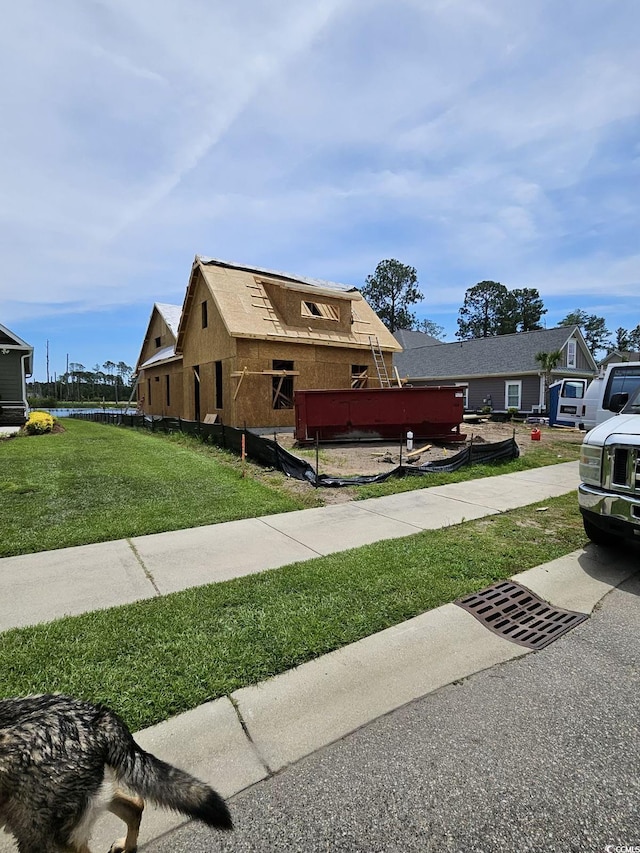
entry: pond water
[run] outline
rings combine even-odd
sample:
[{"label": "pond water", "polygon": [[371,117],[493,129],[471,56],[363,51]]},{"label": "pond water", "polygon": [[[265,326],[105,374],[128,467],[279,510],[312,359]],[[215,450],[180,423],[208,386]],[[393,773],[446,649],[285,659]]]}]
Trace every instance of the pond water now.
[{"label": "pond water", "polygon": [[80,407],[75,408],[71,407],[66,408],[42,408],[32,409],[35,411],[46,411],[56,418],[67,417],[73,414],[92,413],[112,413],[116,414],[121,413],[134,414],[136,410],[131,408],[127,409],[118,409],[110,408],[106,409],[101,407],[90,408]]}]

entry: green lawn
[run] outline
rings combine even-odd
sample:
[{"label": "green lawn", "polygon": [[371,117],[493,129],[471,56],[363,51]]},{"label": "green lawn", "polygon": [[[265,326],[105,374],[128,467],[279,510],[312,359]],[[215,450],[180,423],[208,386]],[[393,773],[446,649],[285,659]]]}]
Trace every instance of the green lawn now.
[{"label": "green lawn", "polygon": [[[64,691],[110,704],[135,728],[149,725],[364,637],[493,582],[572,551],[586,543],[574,493],[544,502],[541,513],[531,506],[463,524],[377,544],[214,585],[192,589],[164,597],[29,628],[13,630],[0,635],[0,697],[39,691]],[[140,448],[158,457],[159,480],[166,462],[162,441],[139,435]],[[70,430],[100,445],[101,436],[79,423]],[[123,461],[112,462],[114,474]],[[218,477],[218,467],[211,467],[212,476]],[[207,503],[201,493],[197,503]],[[120,431],[105,427],[112,435]]]},{"label": "green lawn", "polygon": [[146,432],[64,418],[64,431],[56,434],[16,438],[0,442],[0,557],[189,527],[298,509],[309,504],[250,476],[244,477],[237,461],[224,452],[176,437],[158,436]]}]

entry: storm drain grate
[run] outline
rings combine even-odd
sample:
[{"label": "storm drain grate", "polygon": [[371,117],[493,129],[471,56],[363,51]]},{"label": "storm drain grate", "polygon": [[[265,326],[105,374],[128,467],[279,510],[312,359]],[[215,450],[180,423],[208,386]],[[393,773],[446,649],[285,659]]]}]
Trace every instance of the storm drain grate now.
[{"label": "storm drain grate", "polygon": [[501,581],[471,595],[458,599],[455,603],[472,614],[489,629],[500,636],[531,649],[543,648],[588,618],[587,614],[557,608],[539,598],[526,588],[511,581]]}]

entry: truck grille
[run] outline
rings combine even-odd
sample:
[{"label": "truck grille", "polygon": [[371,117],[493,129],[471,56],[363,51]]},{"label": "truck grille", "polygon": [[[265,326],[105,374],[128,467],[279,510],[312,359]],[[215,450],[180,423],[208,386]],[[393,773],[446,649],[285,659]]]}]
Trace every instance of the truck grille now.
[{"label": "truck grille", "polygon": [[614,450],[612,474],[612,484],[626,486],[627,484],[627,472],[629,452],[627,448],[617,448]]},{"label": "truck grille", "polygon": [[640,493],[640,455],[636,447],[612,446],[608,456],[609,468],[608,473],[609,487],[614,490],[635,493]]}]

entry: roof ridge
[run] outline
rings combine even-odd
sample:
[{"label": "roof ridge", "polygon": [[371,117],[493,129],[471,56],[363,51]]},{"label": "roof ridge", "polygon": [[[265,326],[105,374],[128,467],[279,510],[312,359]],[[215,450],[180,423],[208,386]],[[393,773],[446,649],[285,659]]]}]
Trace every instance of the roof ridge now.
[{"label": "roof ridge", "polygon": [[316,287],[334,289],[346,292],[359,290],[355,286],[343,284],[321,279],[308,277],[276,270],[228,261],[200,255],[196,254],[195,261],[207,265],[212,265],[224,267],[237,270],[275,276],[296,283],[305,284]]}]

